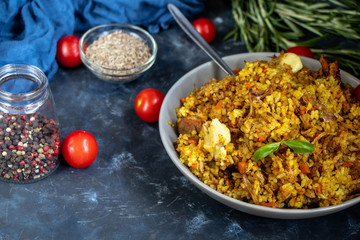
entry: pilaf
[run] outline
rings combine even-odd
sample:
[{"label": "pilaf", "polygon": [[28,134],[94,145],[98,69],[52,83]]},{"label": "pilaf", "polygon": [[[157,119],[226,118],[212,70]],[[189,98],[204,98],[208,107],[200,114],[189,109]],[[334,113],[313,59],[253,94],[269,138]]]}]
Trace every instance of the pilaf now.
[{"label": "pilaf", "polygon": [[[360,167],[359,163],[360,153],[360,104],[351,94],[352,88],[342,83],[337,62],[328,64],[322,56],[320,60],[322,68],[314,72],[304,66],[295,72],[289,64],[281,64],[284,53],[267,61],[246,62],[245,67],[237,72],[236,77],[228,76],[221,80],[213,79],[200,88],[195,88],[191,94],[181,100],[181,106],[176,109],[178,134],[175,145],[180,161],[187,166],[201,181],[221,193],[239,200],[270,207],[283,208],[311,208],[335,205],[359,195],[360,183]],[[257,161],[254,158],[254,152],[266,144],[289,140],[300,140],[312,143],[315,150],[310,154],[298,154],[283,145],[275,152]]]}]

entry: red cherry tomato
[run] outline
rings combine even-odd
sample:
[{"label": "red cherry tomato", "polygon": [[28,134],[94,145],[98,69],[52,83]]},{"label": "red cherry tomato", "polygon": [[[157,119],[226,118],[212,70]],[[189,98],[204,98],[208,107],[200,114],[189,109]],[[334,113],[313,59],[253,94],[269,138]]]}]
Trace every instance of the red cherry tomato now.
[{"label": "red cherry tomato", "polygon": [[164,98],[164,94],[160,91],[156,89],[151,88],[147,88],[139,92],[135,99],[135,111],[139,118],[146,122],[152,123],[153,122],[157,122],[159,118],[160,109]]},{"label": "red cherry tomato", "polygon": [[213,41],[215,37],[216,33],[216,29],[215,24],[209,19],[205,18],[202,18],[195,20],[193,23],[194,28],[198,31],[203,38],[209,43]]},{"label": "red cherry tomato", "polygon": [[353,94],[360,102],[360,85],[359,85],[354,89]]},{"label": "red cherry tomato", "polygon": [[84,168],[89,166],[93,163],[96,158],[98,151],[98,147],[97,142],[94,136],[86,131],[79,130],[72,132],[66,136],[62,144],[62,154],[67,163],[71,166],[75,168]]},{"label": "red cherry tomato", "polygon": [[305,46],[293,46],[295,47],[291,47],[284,52],[287,53],[294,53],[298,55],[307,57],[311,58],[315,58],[314,54],[311,50],[311,49]]},{"label": "red cherry tomato", "polygon": [[73,68],[79,66],[82,62],[80,56],[79,44],[80,38],[70,35],[62,38],[58,41],[57,46],[56,58],[59,64],[69,68]]}]

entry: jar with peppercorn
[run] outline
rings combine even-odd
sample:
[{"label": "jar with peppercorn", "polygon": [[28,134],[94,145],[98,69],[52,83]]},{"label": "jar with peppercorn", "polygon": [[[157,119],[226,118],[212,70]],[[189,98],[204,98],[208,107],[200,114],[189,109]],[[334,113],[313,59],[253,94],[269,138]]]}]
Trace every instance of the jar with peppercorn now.
[{"label": "jar with peppercorn", "polygon": [[38,68],[32,65],[22,64],[9,64],[0,68],[0,180],[15,183],[27,183],[36,181],[42,179],[50,174],[56,169],[60,162],[59,155],[61,140],[59,130],[59,124],[56,115],[54,102],[47,78],[43,72]]}]

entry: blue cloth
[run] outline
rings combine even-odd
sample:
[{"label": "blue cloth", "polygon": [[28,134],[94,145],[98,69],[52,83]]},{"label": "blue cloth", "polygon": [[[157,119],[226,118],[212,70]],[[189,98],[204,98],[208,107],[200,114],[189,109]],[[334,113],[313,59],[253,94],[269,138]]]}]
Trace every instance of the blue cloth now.
[{"label": "blue cloth", "polygon": [[40,68],[46,74],[49,79],[56,73],[58,66],[55,59],[56,53],[56,43],[63,36],[85,31],[96,25],[115,22],[133,24],[147,28],[150,33],[156,33],[163,29],[167,29],[172,20],[171,15],[167,9],[167,3],[173,3],[183,12],[185,16],[190,17],[202,11],[204,6],[204,0],[14,0],[0,0],[0,67],[10,63],[25,63],[34,65]]}]

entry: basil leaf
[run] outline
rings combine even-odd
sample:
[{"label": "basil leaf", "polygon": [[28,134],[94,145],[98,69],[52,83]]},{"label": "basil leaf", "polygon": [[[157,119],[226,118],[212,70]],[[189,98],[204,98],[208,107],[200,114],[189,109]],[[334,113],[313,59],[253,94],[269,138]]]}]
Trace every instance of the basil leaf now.
[{"label": "basil leaf", "polygon": [[256,150],[254,154],[254,159],[257,161],[263,158],[264,158],[270,154],[276,151],[279,147],[282,142],[274,142],[265,145]]},{"label": "basil leaf", "polygon": [[289,141],[284,141],[285,144],[292,149],[295,153],[300,154],[311,154],[314,150],[314,145],[309,142],[305,141],[297,140],[287,140]]}]

